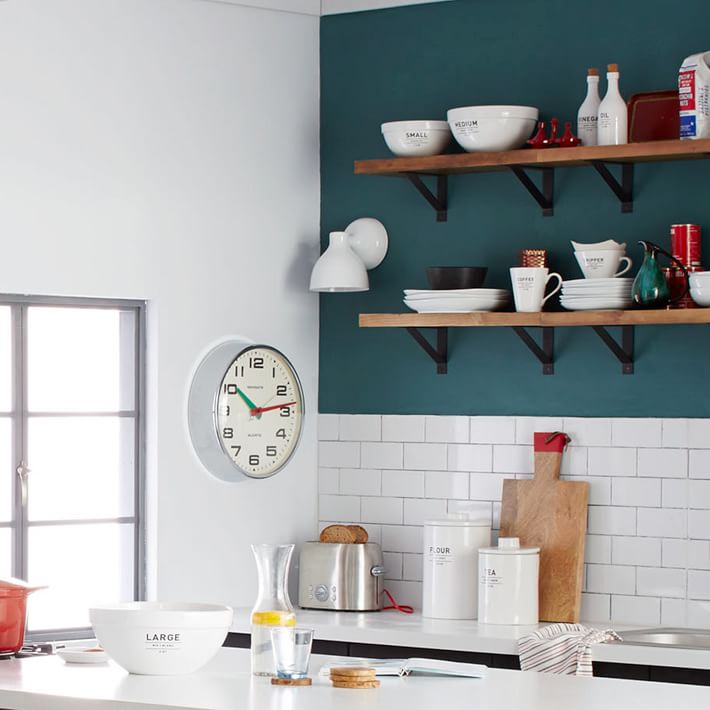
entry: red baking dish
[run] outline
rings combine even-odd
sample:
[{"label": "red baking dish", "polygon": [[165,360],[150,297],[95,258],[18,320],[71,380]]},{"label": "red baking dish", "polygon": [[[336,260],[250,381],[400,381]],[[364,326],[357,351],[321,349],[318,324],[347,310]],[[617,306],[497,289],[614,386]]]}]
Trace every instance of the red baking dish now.
[{"label": "red baking dish", "polygon": [[680,110],[678,91],[672,90],[637,93],[628,100],[628,113],[629,121],[628,136],[629,142],[639,142],[678,139],[680,134],[679,110]]},{"label": "red baking dish", "polygon": [[26,622],[26,607],[28,594],[46,587],[38,586],[32,586],[21,580],[15,579],[0,579],[0,654],[15,653],[23,647]]}]

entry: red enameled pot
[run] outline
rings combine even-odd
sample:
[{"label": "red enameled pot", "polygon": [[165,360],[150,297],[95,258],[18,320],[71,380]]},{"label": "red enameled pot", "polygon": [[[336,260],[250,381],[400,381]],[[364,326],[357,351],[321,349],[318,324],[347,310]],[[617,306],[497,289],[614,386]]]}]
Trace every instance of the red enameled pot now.
[{"label": "red enameled pot", "polygon": [[29,594],[40,589],[47,588],[43,586],[32,586],[19,579],[7,578],[9,579],[0,579],[0,653],[15,653],[23,647],[26,621],[27,598]]}]

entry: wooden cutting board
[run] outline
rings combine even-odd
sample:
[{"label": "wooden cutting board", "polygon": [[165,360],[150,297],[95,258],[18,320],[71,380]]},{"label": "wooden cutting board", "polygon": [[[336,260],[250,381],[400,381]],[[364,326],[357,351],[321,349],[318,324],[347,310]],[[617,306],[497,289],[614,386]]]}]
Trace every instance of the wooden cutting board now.
[{"label": "wooden cutting board", "polygon": [[585,539],[587,523],[588,482],[559,481],[562,456],[569,437],[561,432],[535,432],[534,437],[535,474],[533,480],[504,480],[503,487],[500,532],[501,537],[518,537],[523,547],[540,546],[540,570],[539,585],[540,621],[579,622],[580,615]]}]

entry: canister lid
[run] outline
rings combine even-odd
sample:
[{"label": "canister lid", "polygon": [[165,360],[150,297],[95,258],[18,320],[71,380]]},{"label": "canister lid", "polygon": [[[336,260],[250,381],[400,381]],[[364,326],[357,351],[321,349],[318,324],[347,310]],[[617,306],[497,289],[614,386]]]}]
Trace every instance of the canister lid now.
[{"label": "canister lid", "polygon": [[480,518],[475,518],[466,513],[450,513],[446,518],[434,520],[428,520],[424,522],[424,526],[451,527],[491,527],[491,521]]},{"label": "canister lid", "polygon": [[538,547],[520,547],[520,542],[518,537],[501,537],[499,539],[497,547],[483,548],[479,549],[479,553],[496,554],[539,554],[540,548]]}]

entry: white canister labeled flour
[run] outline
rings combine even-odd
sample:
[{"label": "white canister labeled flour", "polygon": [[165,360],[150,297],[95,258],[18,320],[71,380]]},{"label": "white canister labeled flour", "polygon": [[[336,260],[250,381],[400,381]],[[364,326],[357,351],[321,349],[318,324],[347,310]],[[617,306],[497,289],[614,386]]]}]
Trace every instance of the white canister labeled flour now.
[{"label": "white canister labeled flour", "polygon": [[451,517],[446,519],[426,521],[424,527],[423,586],[423,600],[422,613],[424,617],[444,619],[475,619],[478,607],[477,597],[478,555],[479,548],[489,546],[491,538],[491,527],[490,522],[472,520],[467,517]]},{"label": "white canister labeled flour", "polygon": [[520,548],[519,538],[500,538],[498,546],[479,550],[479,582],[478,613],[479,623],[514,625],[528,625],[537,624],[539,620],[539,603],[538,588],[540,547]]}]

